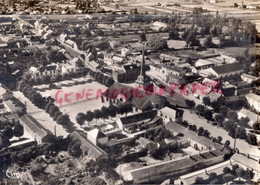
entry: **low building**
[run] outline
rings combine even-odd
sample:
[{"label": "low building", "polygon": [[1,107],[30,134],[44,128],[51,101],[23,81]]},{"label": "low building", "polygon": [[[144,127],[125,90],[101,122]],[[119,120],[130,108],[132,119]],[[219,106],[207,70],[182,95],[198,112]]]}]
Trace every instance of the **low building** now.
[{"label": "low building", "polygon": [[241,78],[242,80],[251,84],[259,79],[259,77],[254,76],[247,74],[246,75],[245,73],[241,75]]},{"label": "low building", "polygon": [[251,170],[254,174],[253,178],[251,180],[252,182],[259,183],[260,181],[260,170],[259,166],[260,161],[259,159],[257,160],[251,157],[249,156],[251,155],[246,155],[241,153],[237,153],[233,155],[230,160],[232,164],[238,164],[239,166],[243,166],[245,170],[247,169]]},{"label": "low building", "polygon": [[87,155],[91,158],[97,160],[102,159],[106,159],[108,158],[108,154],[99,147],[91,142],[88,138],[86,133],[79,131],[74,131],[68,136],[74,141],[80,142],[80,147],[82,151],[83,155]]},{"label": "low building", "polygon": [[11,91],[1,84],[0,85],[0,100],[5,100],[3,101],[8,100],[12,98],[13,98],[13,93]]},{"label": "low building", "polygon": [[117,120],[117,124],[119,128],[123,130],[128,128],[131,127],[139,125],[145,126],[143,125],[147,124],[153,120],[157,115],[157,111],[155,110],[152,111],[149,111],[138,114],[135,114],[130,116],[122,117]]},{"label": "low building", "polygon": [[12,114],[18,113],[22,113],[23,109],[19,106],[18,106],[11,101],[12,100],[6,100],[8,101],[3,101],[3,102],[5,109],[6,112],[10,112]]},{"label": "low building", "polygon": [[179,110],[175,109],[177,110],[175,110],[169,107],[165,107],[159,110],[158,111],[158,116],[161,116],[163,119],[164,123],[171,122],[182,122],[183,116],[183,111]]},{"label": "low building", "polygon": [[203,59],[199,59],[196,63],[195,61],[195,65],[194,65],[196,69],[196,70],[207,69],[211,67],[215,66],[214,62],[209,60]]},{"label": "low building", "polygon": [[48,130],[43,127],[40,123],[31,116],[27,114],[28,115],[21,116],[19,120],[20,120],[20,124],[24,127],[24,130],[30,134],[32,138],[34,138],[37,143],[37,144],[41,144],[45,142],[49,142],[53,137],[52,133]]},{"label": "low building", "polygon": [[106,135],[101,131],[96,128],[92,130],[87,132],[87,136],[88,140],[92,142],[93,144],[98,145],[103,145],[107,143],[108,141],[108,136]]},{"label": "low building", "polygon": [[58,64],[50,64],[43,67],[31,67],[29,70],[29,72],[31,72],[33,78],[40,78],[45,75],[52,76],[50,77],[55,76],[58,74],[62,74],[62,66]]},{"label": "low building", "polygon": [[226,64],[218,66],[215,66],[208,69],[207,70],[213,75],[217,78],[219,79],[226,78],[234,78],[240,76],[243,72],[243,70],[241,66],[237,63],[234,63],[230,64]]},{"label": "low building", "polygon": [[157,31],[163,30],[167,28],[167,24],[162,22],[157,21],[156,20],[153,24],[152,30],[153,28],[156,32]]},{"label": "low building", "polygon": [[120,67],[120,70],[117,70],[113,71],[113,77],[114,81],[122,83],[124,82],[135,81],[140,74],[140,67],[136,66],[138,65],[132,64],[126,64],[128,65],[123,65],[121,69]]},{"label": "low building", "polygon": [[147,148],[149,145],[154,144],[154,142],[144,137],[140,137],[136,142],[143,148]]},{"label": "low building", "polygon": [[260,112],[260,96],[252,93],[251,93],[249,94],[248,94],[245,96],[250,106],[256,110],[258,112]]},{"label": "low building", "polygon": [[129,171],[123,173],[122,175],[125,181],[134,184],[141,184],[166,180],[168,178],[173,177],[177,178],[180,174],[187,173],[207,167],[218,163],[224,161],[224,153],[218,150],[213,150],[215,151],[206,152],[191,156],[183,158],[172,160],[166,161],[143,167],[131,170],[127,170]]},{"label": "low building", "polygon": [[255,122],[259,121],[260,124],[260,119],[258,120],[258,115],[251,111],[244,108],[243,108],[236,114],[238,115],[238,119],[245,118],[249,118],[249,122],[248,125],[250,125],[252,127],[254,123],[257,123]]}]

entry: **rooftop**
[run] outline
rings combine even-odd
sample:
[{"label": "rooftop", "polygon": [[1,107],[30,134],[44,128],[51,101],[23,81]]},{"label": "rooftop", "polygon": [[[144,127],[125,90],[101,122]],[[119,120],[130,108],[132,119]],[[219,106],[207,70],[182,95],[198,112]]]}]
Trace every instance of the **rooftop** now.
[{"label": "rooftop", "polygon": [[249,156],[247,156],[244,154],[237,153],[235,154],[231,157],[231,160],[237,161],[237,162],[246,166],[249,168],[253,169],[253,170],[258,172],[259,174],[260,172],[260,170],[258,161],[254,159]]},{"label": "rooftop", "polygon": [[219,74],[223,74],[233,72],[242,70],[241,66],[237,63],[233,63],[231,64],[226,64],[219,66],[215,66],[211,68],[215,71],[215,72]]}]

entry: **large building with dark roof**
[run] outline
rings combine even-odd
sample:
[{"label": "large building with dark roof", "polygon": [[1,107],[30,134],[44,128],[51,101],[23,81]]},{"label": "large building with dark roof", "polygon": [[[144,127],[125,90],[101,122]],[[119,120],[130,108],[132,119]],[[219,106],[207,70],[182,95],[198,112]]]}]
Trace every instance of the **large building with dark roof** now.
[{"label": "large building with dark roof", "polygon": [[235,76],[239,77],[243,72],[243,70],[241,66],[237,63],[233,63],[231,64],[226,64],[218,66],[215,66],[208,69],[209,72],[217,78],[219,79],[229,77]]},{"label": "large building with dark roof", "polygon": [[139,75],[140,73],[140,67],[139,67],[135,64],[129,64],[122,66],[123,67],[119,70],[113,71],[113,77],[114,81],[122,83],[126,82],[135,81]]}]

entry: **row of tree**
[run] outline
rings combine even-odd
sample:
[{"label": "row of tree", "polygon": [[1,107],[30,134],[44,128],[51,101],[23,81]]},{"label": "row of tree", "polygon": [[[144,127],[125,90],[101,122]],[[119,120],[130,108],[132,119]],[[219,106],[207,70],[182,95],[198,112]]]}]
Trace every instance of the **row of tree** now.
[{"label": "row of tree", "polygon": [[106,86],[109,87],[114,83],[114,81],[112,77],[109,77],[100,72],[96,72],[91,70],[90,69],[88,74],[91,76],[101,84]]},{"label": "row of tree", "polygon": [[77,123],[81,125],[83,125],[85,121],[91,122],[90,121],[94,120],[93,119],[99,120],[97,119],[105,119],[110,117],[114,117],[118,114],[126,114],[133,111],[133,108],[131,104],[127,103],[120,103],[116,105],[118,106],[112,105],[111,105],[108,107],[103,106],[101,109],[102,110],[97,109],[93,111],[87,111],[86,114],[82,113],[81,112],[77,114],[76,119]]}]

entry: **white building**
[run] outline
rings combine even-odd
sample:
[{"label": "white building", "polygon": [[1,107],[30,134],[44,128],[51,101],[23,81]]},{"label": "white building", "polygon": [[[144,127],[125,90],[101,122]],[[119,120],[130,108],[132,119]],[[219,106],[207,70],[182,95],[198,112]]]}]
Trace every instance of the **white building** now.
[{"label": "white building", "polygon": [[247,93],[246,98],[250,106],[254,108],[257,112],[260,112],[260,96],[252,93],[249,94],[248,95]]},{"label": "white building", "polygon": [[108,138],[107,135],[106,135],[102,132],[96,128],[92,130],[87,132],[87,139],[91,141],[92,143],[96,145],[100,144],[102,145],[107,143],[108,142]]},{"label": "white building", "polygon": [[248,124],[252,127],[255,122],[257,122],[258,118],[258,115],[253,112],[252,112],[249,110],[242,108],[244,109],[242,109],[237,113],[238,117],[238,119],[241,119],[242,117],[247,118],[245,117],[249,118],[249,122]]},{"label": "white building", "polygon": [[254,76],[247,74],[245,74],[245,73],[241,75],[241,79],[246,82],[251,83],[251,84],[259,79],[259,77]]}]

